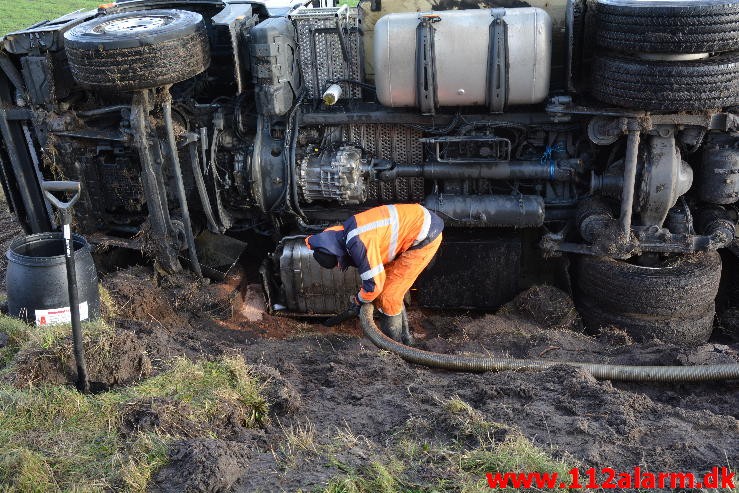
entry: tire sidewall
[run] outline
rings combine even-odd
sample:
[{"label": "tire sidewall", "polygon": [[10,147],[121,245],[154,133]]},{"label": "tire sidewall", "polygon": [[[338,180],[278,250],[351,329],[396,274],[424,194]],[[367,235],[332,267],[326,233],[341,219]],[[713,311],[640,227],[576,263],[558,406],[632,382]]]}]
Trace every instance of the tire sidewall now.
[{"label": "tire sidewall", "polygon": [[582,317],[590,332],[595,333],[607,327],[616,327],[626,331],[635,341],[646,342],[657,339],[665,343],[683,346],[694,346],[707,343],[712,333],[715,314],[715,307],[709,306],[689,317],[657,318],[649,318],[640,314],[612,313],[590,302],[581,301],[578,305]]},{"label": "tire sidewall", "polygon": [[604,314],[611,314],[613,319],[623,316],[641,319],[667,320],[676,318],[689,319],[714,308],[720,282],[722,266],[720,257],[716,251],[689,255],[684,255],[672,258],[659,268],[650,268],[608,258],[583,256],[576,259],[575,300],[578,307],[595,306]]}]

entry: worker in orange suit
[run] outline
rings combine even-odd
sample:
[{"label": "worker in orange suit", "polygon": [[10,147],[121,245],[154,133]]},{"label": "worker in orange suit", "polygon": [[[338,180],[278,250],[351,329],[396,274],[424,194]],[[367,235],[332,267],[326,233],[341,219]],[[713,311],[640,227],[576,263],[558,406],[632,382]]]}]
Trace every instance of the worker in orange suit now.
[{"label": "worker in orange suit", "polygon": [[362,280],[361,289],[352,299],[352,305],[348,311],[358,313],[362,304],[373,302],[380,313],[379,326],[387,336],[406,344],[411,344],[412,340],[408,327],[403,300],[406,293],[437,252],[442,239],[443,220],[420,204],[395,204],[376,207],[352,216],[341,225],[329,227],[321,233],[306,238],[306,244],[319,264],[326,269],[356,267]]}]

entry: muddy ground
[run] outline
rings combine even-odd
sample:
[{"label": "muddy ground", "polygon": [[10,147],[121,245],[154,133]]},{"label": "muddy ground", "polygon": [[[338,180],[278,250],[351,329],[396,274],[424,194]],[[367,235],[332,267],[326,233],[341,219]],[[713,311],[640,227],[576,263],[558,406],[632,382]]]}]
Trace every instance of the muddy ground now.
[{"label": "muddy ground", "polygon": [[[108,385],[124,384],[135,376],[130,368],[138,368],[139,378],[157,372],[176,356],[207,357],[238,353],[269,383],[265,389],[273,418],[264,429],[225,428],[219,439],[182,439],[172,447],[169,464],[154,477],[153,491],[286,491],[323,489],[331,477],[382,459],[407,436],[439,448],[465,440],[465,435],[443,404],[455,396],[469,404],[478,418],[497,424],[489,438],[500,441],[516,430],[552,456],[581,467],[610,467],[625,471],[637,466],[653,471],[705,471],[714,466],[739,467],[739,381],[699,385],[643,384],[597,381],[584,371],[562,365],[538,372],[454,373],[412,365],[371,345],[354,321],[329,330],[314,322],[270,316],[264,312],[259,287],[236,278],[225,284],[207,284],[187,274],[162,279],[148,266],[135,266],[102,274],[102,283],[115,301],[116,310],[111,315],[121,339],[115,350],[122,362],[98,378]],[[587,336],[571,301],[563,292],[544,286],[525,292],[495,314],[443,313],[412,309],[409,322],[421,348],[443,352],[472,352],[519,357],[642,364],[678,365],[739,362],[739,343],[724,339],[689,350],[657,342],[635,343],[618,328]],[[434,473],[438,478],[440,464],[421,459],[405,466],[408,484],[421,485]],[[336,450],[330,462],[320,451],[334,446],[337,435],[354,437],[346,447]],[[132,428],[156,418],[155,408],[132,414]],[[64,369],[43,368],[38,380],[64,381]],[[311,436],[303,448],[285,443],[287,431]],[[4,241],[13,235],[6,219],[1,220]]]},{"label": "muddy ground", "polygon": [[[310,426],[317,430],[316,447],[329,446],[337,430],[346,429],[362,437],[361,445],[343,455],[344,466],[360,467],[374,458],[382,458],[385,450],[411,429],[417,439],[436,444],[458,440],[459,429],[451,424],[442,404],[455,395],[472,406],[485,420],[503,425],[502,440],[509,429],[517,429],[551,455],[585,467],[609,467],[630,471],[636,464],[653,471],[704,471],[715,465],[739,464],[739,384],[726,382],[706,385],[629,384],[598,381],[585,372],[564,365],[539,372],[508,372],[481,374],[453,373],[411,365],[372,346],[354,323],[347,323],[331,333],[318,324],[263,315],[261,320],[245,320],[244,313],[256,313],[256,286],[249,286],[244,301],[243,289],[207,286],[200,290],[188,275],[164,282],[164,291],[153,290],[153,274],[148,268],[136,267],[107,276],[103,284],[127,307],[117,324],[135,332],[146,342],[151,359],[164,361],[177,354],[215,354],[236,351],[271,375],[276,383],[269,396],[276,416],[275,425],[257,433],[250,431],[226,441],[183,440],[174,450],[171,464],[157,475],[157,486],[164,491],[179,491],[187,485],[198,491],[219,476],[235,491],[275,491],[319,487],[340,471],[315,454],[308,454],[287,470],[280,457],[285,429]],[[525,293],[494,315],[446,314],[415,310],[411,314],[411,325],[421,348],[443,352],[477,352],[518,357],[642,364],[698,364],[739,362],[739,345],[709,344],[690,350],[655,342],[636,344],[618,328],[593,336],[582,334],[579,318],[567,296],[554,288],[539,287]],[[419,463],[414,473],[421,479],[425,472]]]}]

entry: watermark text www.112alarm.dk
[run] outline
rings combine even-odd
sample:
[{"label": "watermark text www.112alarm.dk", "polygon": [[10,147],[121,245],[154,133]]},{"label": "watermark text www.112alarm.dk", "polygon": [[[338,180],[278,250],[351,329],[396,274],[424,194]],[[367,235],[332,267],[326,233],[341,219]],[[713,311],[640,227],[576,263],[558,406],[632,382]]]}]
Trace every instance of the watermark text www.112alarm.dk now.
[{"label": "watermark text www.112alarm.dk", "polygon": [[688,488],[734,488],[734,473],[726,467],[714,467],[703,475],[689,472],[654,472],[644,471],[638,466],[627,472],[619,472],[612,468],[606,467],[600,469],[590,468],[582,471],[577,468],[570,469],[565,477],[555,472],[508,472],[486,473],[487,484],[491,489],[514,488],[571,489],[641,489]]}]

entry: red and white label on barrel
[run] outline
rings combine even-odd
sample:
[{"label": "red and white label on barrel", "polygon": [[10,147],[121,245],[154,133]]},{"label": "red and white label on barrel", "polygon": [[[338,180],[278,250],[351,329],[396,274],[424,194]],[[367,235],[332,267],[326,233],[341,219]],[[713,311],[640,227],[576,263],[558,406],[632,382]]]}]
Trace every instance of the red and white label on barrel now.
[{"label": "red and white label on barrel", "polygon": [[[37,326],[43,326],[57,324],[71,323],[71,311],[70,307],[61,307],[63,308],[58,308],[43,310],[35,310],[35,318]],[[86,301],[79,304],[80,316],[81,321],[87,320],[89,316],[88,304]]]}]

